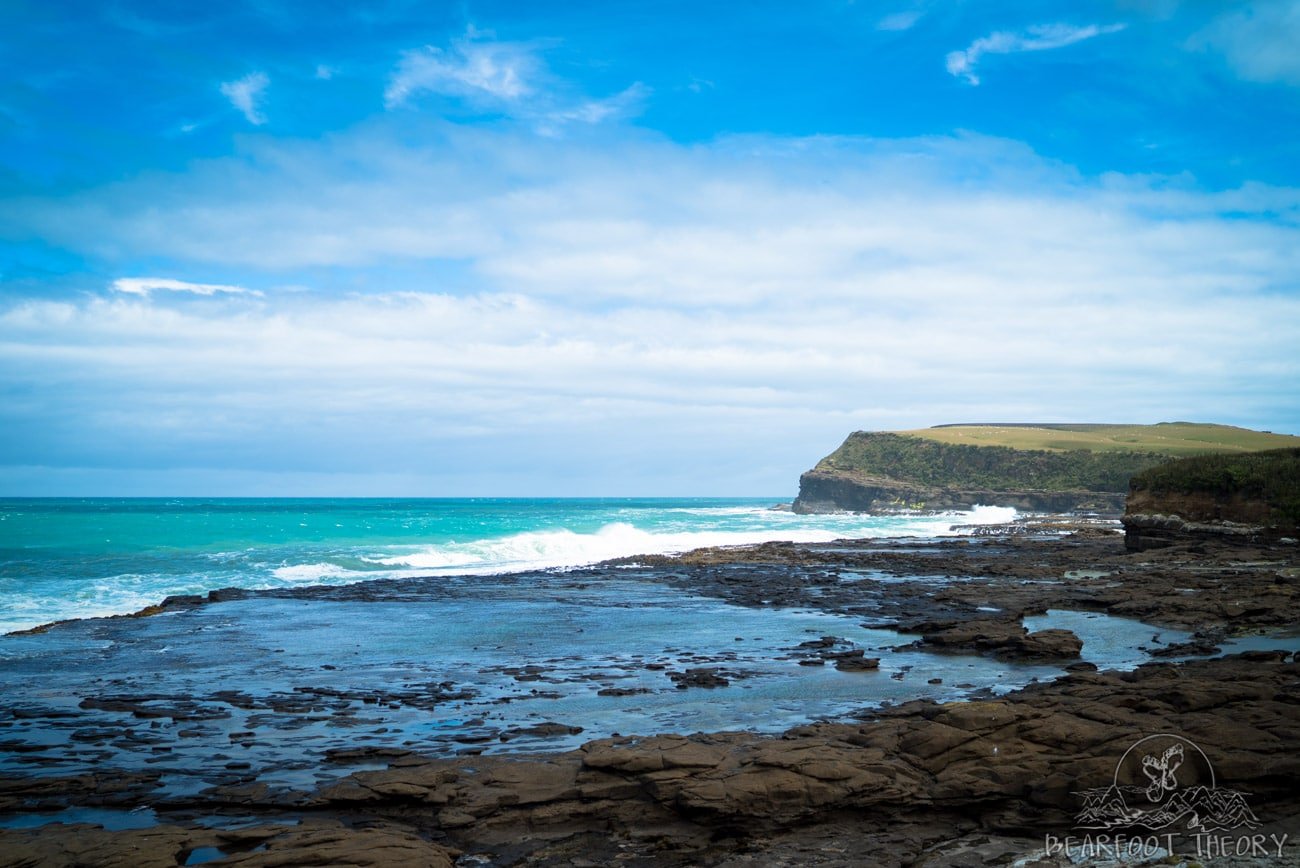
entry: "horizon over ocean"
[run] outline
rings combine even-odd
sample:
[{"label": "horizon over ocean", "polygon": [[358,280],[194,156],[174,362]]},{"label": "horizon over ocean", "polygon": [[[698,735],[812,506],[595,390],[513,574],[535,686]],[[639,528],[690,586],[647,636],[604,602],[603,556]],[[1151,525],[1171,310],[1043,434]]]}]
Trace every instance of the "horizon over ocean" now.
[{"label": "horizon over ocean", "polygon": [[197,594],[224,587],[261,588],[348,584],[374,579],[415,576],[491,574],[583,566],[618,557],[681,552],[695,548],[781,540],[819,542],[851,537],[944,536],[953,525],[1010,521],[1015,510],[982,506],[966,513],[884,516],[849,514],[803,516],[777,508],[780,498],[330,498],[0,497],[0,634],[56,621],[130,613],[175,594]]}]

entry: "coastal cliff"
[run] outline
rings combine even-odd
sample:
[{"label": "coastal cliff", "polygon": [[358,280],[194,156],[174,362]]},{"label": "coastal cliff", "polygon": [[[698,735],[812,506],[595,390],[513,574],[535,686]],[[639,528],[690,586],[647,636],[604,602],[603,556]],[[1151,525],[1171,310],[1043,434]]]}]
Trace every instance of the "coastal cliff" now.
[{"label": "coastal cliff", "polygon": [[904,509],[939,510],[969,509],[977,504],[1012,506],[1021,510],[1040,512],[1096,511],[1118,513],[1122,510],[1128,481],[1133,474],[1166,460],[1166,456],[1148,452],[1097,452],[1076,450],[1017,449],[1009,446],[938,442],[907,433],[877,432],[853,432],[840,447],[800,478],[800,492],[792,508],[799,513],[847,511],[876,512]]},{"label": "coastal cliff", "polygon": [[1118,514],[1124,510],[1130,479],[1175,457],[1211,453],[1241,453],[1281,446],[1299,447],[1300,438],[1227,426],[1186,423],[1163,423],[1155,425],[957,425],[902,432],[855,432],[800,479],[800,492],[792,507],[797,513],[856,512],[885,512],[903,510],[962,510],[980,504],[1006,506],[1033,512],[1093,512]]},{"label": "coastal cliff", "polygon": [[1229,456],[1213,455],[1170,461],[1133,477],[1123,520],[1129,550],[1144,550],[1178,543],[1214,539],[1245,542],[1300,536],[1300,447]]},{"label": "coastal cliff", "polygon": [[1015,507],[1019,511],[1042,512],[1079,512],[1118,513],[1124,508],[1124,493],[1077,490],[1051,491],[1047,490],[938,487],[912,484],[889,478],[868,476],[839,471],[812,470],[800,476],[800,493],[793,505],[794,512],[805,514],[839,512],[884,512],[909,509],[926,510],[968,510],[979,504]]}]

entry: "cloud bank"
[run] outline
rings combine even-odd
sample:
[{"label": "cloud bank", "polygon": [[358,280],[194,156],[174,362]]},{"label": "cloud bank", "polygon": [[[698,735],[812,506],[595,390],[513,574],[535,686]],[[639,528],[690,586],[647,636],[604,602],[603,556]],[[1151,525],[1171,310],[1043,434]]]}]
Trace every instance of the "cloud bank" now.
[{"label": "cloud bank", "polygon": [[[972,136],[897,140],[745,137],[688,147],[652,137],[630,137],[616,150],[511,133],[432,126],[415,143],[374,130],[315,143],[258,143],[246,155],[91,191],[70,200],[15,199],[0,206],[0,230],[19,225],[122,270],[138,255],[226,280],[198,285],[167,278],[121,278],[114,288],[63,299],[13,299],[0,305],[0,392],[42,396],[5,403],[0,444],[15,466],[56,467],[174,466],[250,474],[331,473],[392,481],[410,472],[409,488],[362,492],[443,494],[790,493],[798,474],[854,428],[887,428],[984,419],[1147,421],[1193,419],[1300,428],[1299,355],[1300,191],[1256,186],[1208,194],[1176,179],[1112,176],[1088,180],[1011,142]],[[308,292],[238,293],[247,276]],[[195,303],[220,292],[222,305]]]}]

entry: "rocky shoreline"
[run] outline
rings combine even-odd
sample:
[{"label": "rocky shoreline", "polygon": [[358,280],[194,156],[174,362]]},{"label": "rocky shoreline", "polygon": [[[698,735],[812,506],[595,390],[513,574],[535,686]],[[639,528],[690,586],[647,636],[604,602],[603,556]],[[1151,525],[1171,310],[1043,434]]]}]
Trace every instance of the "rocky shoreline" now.
[{"label": "rocky shoreline", "polygon": [[[945,654],[1048,663],[1067,673],[1002,695],[985,692],[957,702],[921,700],[863,708],[856,715],[767,735],[744,732],[604,737],[561,752],[459,756],[355,744],[350,758],[369,765],[310,787],[288,787],[247,773],[192,793],[159,793],[157,773],[105,767],[75,774],[0,775],[0,818],[40,820],[59,814],[68,823],[0,830],[0,864],[9,865],[514,865],[978,865],[1066,862],[1069,853],[1042,854],[1047,836],[1078,835],[1079,792],[1106,784],[1129,745],[1152,732],[1177,733],[1195,743],[1213,763],[1218,787],[1248,793],[1254,834],[1290,835],[1281,864],[1294,864],[1300,841],[1300,637],[1300,557],[1294,544],[1231,545],[1201,540],[1144,552],[1128,552],[1114,527],[1054,522],[942,541],[874,540],[702,550],[674,558],[640,558],[564,574],[576,586],[617,570],[620,575],[649,570],[666,587],[758,611],[791,606],[855,618],[913,639],[915,647]],[[1086,659],[1089,641],[1064,628],[1038,628],[1038,620],[1053,611],[1103,613],[1153,625],[1140,651],[1151,662],[1131,671],[1100,671]],[[869,679],[916,678],[907,671],[877,672],[864,648],[829,634],[781,652],[802,666],[836,668]],[[708,693],[732,676],[725,659],[676,669],[675,688]],[[36,750],[11,737],[32,709],[0,700],[0,739],[9,751]],[[152,614],[257,600],[259,592],[227,592],[156,606]],[[364,597],[377,589],[359,586],[296,590],[297,599]],[[159,706],[147,699],[105,711],[141,722]],[[1196,857],[1197,835],[1186,832],[1173,842],[1178,853]],[[117,818],[102,827],[74,823],[98,810]],[[512,678],[548,677],[520,660]],[[351,699],[305,696],[300,715],[318,703]],[[346,741],[346,715],[334,719]]]}]

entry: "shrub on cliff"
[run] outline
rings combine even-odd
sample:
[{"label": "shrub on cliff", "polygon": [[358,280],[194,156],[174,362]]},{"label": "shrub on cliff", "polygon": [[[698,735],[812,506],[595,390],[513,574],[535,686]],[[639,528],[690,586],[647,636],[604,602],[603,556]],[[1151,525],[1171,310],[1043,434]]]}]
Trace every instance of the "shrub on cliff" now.
[{"label": "shrub on cliff", "polygon": [[1143,471],[1133,478],[1129,489],[1132,494],[1143,494],[1156,499],[1164,495],[1205,495],[1221,501],[1237,500],[1262,501],[1275,522],[1293,526],[1300,525],[1300,447],[1252,453],[1207,455],[1174,460]]},{"label": "shrub on cliff", "polygon": [[999,446],[951,444],[885,432],[854,432],[837,450],[818,463],[818,470],[843,471],[936,487],[1011,490],[1017,489],[1055,491],[1078,490],[1102,492],[1125,492],[1131,476],[1168,459],[1164,454],[1141,452],[1071,450],[1067,451],[1026,450]]}]

